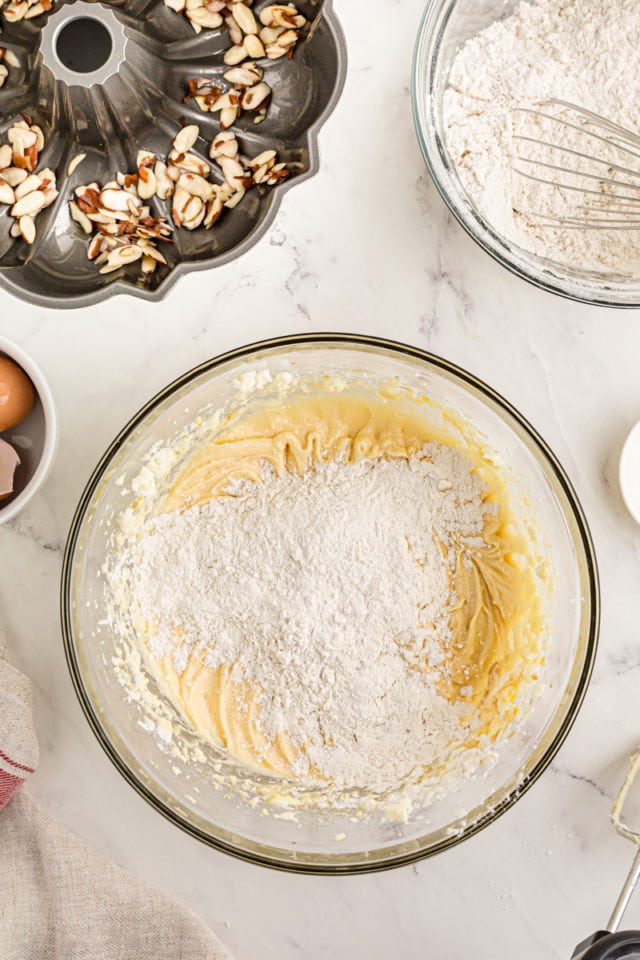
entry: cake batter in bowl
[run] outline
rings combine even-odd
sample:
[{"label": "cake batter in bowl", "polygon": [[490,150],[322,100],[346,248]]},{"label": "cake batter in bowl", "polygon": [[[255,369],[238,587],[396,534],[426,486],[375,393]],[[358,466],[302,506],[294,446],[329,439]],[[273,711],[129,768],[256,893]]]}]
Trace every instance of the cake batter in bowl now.
[{"label": "cake batter in bowl", "polygon": [[[535,432],[506,402],[462,370],[416,349],[367,338],[328,335],[290,338],[247,347],[204,364],[164,390],[126,427],[99,464],[78,508],[68,543],[63,580],[63,629],[71,672],[86,715],[111,758],[132,785],[164,815],[212,846],[265,865],[310,872],[351,873],[399,865],[444,849],[487,825],[514,802],[550,762],[570,727],[586,689],[597,642],[598,596],[595,560],[581,509],[561,468]],[[370,604],[357,628],[331,603],[344,570],[345,589]],[[261,574],[275,558],[302,599],[278,625],[286,590]],[[398,712],[374,694],[390,677],[388,700],[402,681],[416,696],[397,730]],[[333,564],[298,561],[311,542],[333,552]],[[376,624],[387,624],[399,643],[376,648]],[[235,632],[239,622],[251,639],[264,627],[262,655]],[[348,703],[347,691],[368,689],[373,693],[361,709]],[[420,637],[404,629],[417,602],[422,612]],[[351,659],[344,659],[344,639],[350,629],[357,641]],[[348,512],[343,540],[333,517],[343,507]],[[365,735],[379,723],[379,758]],[[211,589],[197,581],[203,569],[211,570]],[[395,735],[397,765],[385,764]],[[352,542],[362,548],[349,575]],[[258,518],[269,536],[260,537],[250,525]],[[234,563],[247,574],[233,580]],[[310,708],[300,709],[305,688]]]}]

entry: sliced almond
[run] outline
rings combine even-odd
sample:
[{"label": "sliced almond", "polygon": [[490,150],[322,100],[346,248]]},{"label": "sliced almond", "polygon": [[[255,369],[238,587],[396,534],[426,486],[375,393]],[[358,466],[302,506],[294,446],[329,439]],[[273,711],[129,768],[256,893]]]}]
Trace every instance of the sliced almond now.
[{"label": "sliced almond", "polygon": [[243,33],[235,20],[231,14],[230,14],[225,17],[225,22],[232,44],[237,46],[241,46],[243,42]]},{"label": "sliced almond", "polygon": [[261,39],[256,35],[247,35],[244,40],[244,46],[249,56],[253,59],[260,59],[266,55],[265,47]]},{"label": "sliced almond", "polygon": [[168,168],[169,173],[171,166],[177,167],[180,172],[189,172],[198,174],[203,176],[207,176],[209,172],[209,165],[194,154],[191,153],[183,154],[172,151],[169,155],[170,164]]},{"label": "sliced almond", "polygon": [[250,7],[244,3],[239,2],[231,4],[230,9],[231,14],[241,30],[246,35],[257,34],[259,28],[255,17]]},{"label": "sliced almond", "polygon": [[241,187],[226,201],[224,205],[229,209],[233,209],[241,202],[244,197],[245,193],[245,189]]},{"label": "sliced almond", "polygon": [[144,200],[151,199],[157,193],[157,182],[155,174],[152,170],[146,170],[146,179],[141,176],[137,188],[139,197]]},{"label": "sliced almond", "polygon": [[90,260],[95,260],[102,252],[103,248],[104,238],[99,234],[95,234],[90,241],[87,251],[87,258]]},{"label": "sliced almond", "polygon": [[272,167],[266,178],[266,183],[272,186],[274,186],[290,176],[290,171],[285,163],[279,163]]},{"label": "sliced almond", "polygon": [[3,144],[5,145],[0,146],[0,171],[10,166],[12,162],[13,152],[11,148],[8,144]]},{"label": "sliced almond", "polygon": [[274,27],[281,26],[286,28],[291,27],[299,28],[304,26],[307,22],[305,17],[301,15],[295,6],[291,4],[287,5],[275,4],[264,7],[260,14],[260,19],[261,23],[268,27]]},{"label": "sliced almond", "polygon": [[238,92],[233,90],[229,90],[217,98],[211,109],[213,111],[220,111],[227,108],[236,106],[239,104],[240,96]]},{"label": "sliced almond", "polygon": [[35,144],[36,148],[40,153],[44,148],[45,144],[45,140],[44,133],[41,128],[41,127],[33,123],[30,128],[31,132],[36,135],[36,139]]},{"label": "sliced almond", "polygon": [[105,266],[100,269],[100,274],[107,274],[142,258],[142,250],[137,245],[131,244],[109,252]]},{"label": "sliced almond", "polygon": [[148,167],[153,165],[156,160],[156,154],[152,152],[144,150],[139,150],[136,159],[136,166],[138,170],[142,167]]},{"label": "sliced almond", "polygon": [[34,242],[36,235],[36,228],[33,220],[29,215],[21,216],[18,222],[20,233],[25,242],[30,245]]},{"label": "sliced almond", "polygon": [[213,193],[213,185],[204,178],[196,174],[188,173],[182,174],[178,182],[178,186],[186,190],[190,195],[198,197],[206,201],[212,197]]},{"label": "sliced almond", "polygon": [[204,112],[209,112],[212,105],[208,97],[204,96],[196,95],[193,99],[201,110]]},{"label": "sliced almond", "polygon": [[259,17],[260,21],[264,26],[271,27],[279,26],[275,16],[277,5],[268,5],[261,10]]},{"label": "sliced almond", "polygon": [[41,181],[39,175],[31,174],[24,179],[16,188],[15,193],[16,200],[18,200],[35,190],[39,190],[41,186]]},{"label": "sliced almond", "polygon": [[106,217],[103,222],[96,222],[92,216],[91,221],[101,234],[115,237],[122,236],[123,225],[119,224],[112,220],[107,222]]},{"label": "sliced almond", "polygon": [[234,193],[234,189],[226,181],[221,184],[217,184],[215,188],[216,195],[221,199],[223,203],[224,203],[232,197]]},{"label": "sliced almond", "polygon": [[9,233],[12,238],[16,239],[21,236],[20,232],[19,221],[14,221],[11,226]]},{"label": "sliced almond", "polygon": [[191,197],[184,188],[177,187],[173,196],[172,211],[172,217],[174,222],[177,227],[181,227],[183,222],[183,213],[185,208],[191,199]]},{"label": "sliced almond", "polygon": [[264,165],[272,165],[276,158],[277,154],[274,149],[267,149],[248,162],[248,166],[253,169],[256,169]]},{"label": "sliced almond", "polygon": [[287,55],[287,50],[276,43],[267,46],[265,51],[267,58],[271,60],[275,60],[283,57]]},{"label": "sliced almond", "polygon": [[223,75],[227,81],[237,87],[250,87],[262,80],[264,71],[254,63],[234,67],[226,71]]},{"label": "sliced almond", "polygon": [[24,216],[32,216],[40,211],[44,207],[46,202],[44,194],[40,191],[34,191],[23,197],[14,204],[10,211],[12,216],[17,219]]},{"label": "sliced almond", "polygon": [[2,169],[2,177],[10,186],[15,187],[27,178],[28,174],[26,170],[13,166]]},{"label": "sliced almond", "polygon": [[25,1],[21,3],[13,3],[2,12],[5,20],[10,23],[19,21],[23,19],[28,11],[28,5]]},{"label": "sliced almond", "polygon": [[7,79],[9,74],[9,70],[4,64],[0,63],[0,89],[4,85]]},{"label": "sliced almond", "polygon": [[189,230],[193,230],[202,224],[206,211],[205,203],[198,197],[192,196],[189,202],[186,206],[183,212],[183,221],[182,226]]},{"label": "sliced almond", "polygon": [[140,204],[135,202],[135,198],[123,190],[108,188],[102,190],[99,197],[100,205],[108,211],[130,212],[130,204],[133,202],[137,208]]},{"label": "sliced almond", "polygon": [[79,153],[72,158],[67,167],[67,176],[71,176],[75,170],[86,157],[86,153]]},{"label": "sliced almond", "polygon": [[[93,224],[116,225],[118,219],[126,221],[129,219],[126,214],[100,210],[100,211],[87,212],[86,214],[88,218]],[[81,210],[82,208],[79,203],[78,205]]]},{"label": "sliced almond", "polygon": [[139,215],[142,215],[142,211],[140,209],[140,204],[137,199],[133,196],[129,194],[127,197],[127,201],[128,211],[131,216],[135,217]]},{"label": "sliced almond", "polygon": [[93,229],[91,222],[88,217],[73,200],[69,200],[69,210],[71,214],[71,218],[80,228],[81,226],[85,233],[91,233]]},{"label": "sliced almond", "polygon": [[232,107],[228,107],[222,110],[220,114],[220,123],[222,130],[228,130],[236,121],[239,114],[239,109],[236,105]]},{"label": "sliced almond", "polygon": [[19,68],[21,64],[20,65],[20,61],[13,51],[9,50],[5,50],[4,59],[9,66],[13,68]]},{"label": "sliced almond", "polygon": [[186,4],[184,0],[164,0],[165,4],[171,9],[178,13],[184,12]]},{"label": "sliced almond", "polygon": [[243,44],[238,44],[229,48],[224,52],[223,59],[226,65],[231,66],[239,64],[249,57],[247,50]]},{"label": "sliced almond", "polygon": [[249,111],[256,111],[264,107],[268,102],[272,93],[271,87],[263,81],[245,90],[242,96],[241,103],[242,108]]},{"label": "sliced almond", "polygon": [[257,185],[261,184],[266,181],[269,168],[268,164],[264,164],[254,170],[253,177],[254,183]]},{"label": "sliced almond", "polygon": [[153,274],[157,268],[157,261],[150,256],[146,253],[143,253],[142,257],[141,266],[141,272],[146,275]]},{"label": "sliced almond", "polygon": [[175,150],[181,153],[185,153],[191,149],[197,141],[199,134],[199,126],[192,124],[184,127],[180,130],[174,139],[173,144]]},{"label": "sliced almond", "polygon": [[0,204],[13,205],[15,202],[15,194],[13,188],[4,180],[0,177]]},{"label": "sliced almond", "polygon": [[210,147],[210,156],[214,159],[224,156],[231,158],[237,157],[239,151],[237,137],[230,131],[223,131],[216,136]]},{"label": "sliced almond", "polygon": [[157,262],[164,265],[167,261],[163,254],[149,241],[141,240],[138,245],[143,249],[145,255],[149,256]]},{"label": "sliced almond", "polygon": [[56,185],[57,177],[55,171],[48,167],[40,170],[37,174],[40,180],[42,188],[44,188],[50,185]]},{"label": "sliced almond", "polygon": [[210,29],[217,29],[222,25],[223,19],[218,13],[213,13],[202,7],[194,10],[187,10],[186,16],[191,20],[193,25],[197,25],[203,28]]},{"label": "sliced almond", "polygon": [[237,189],[240,185],[242,179],[245,175],[245,168],[239,160],[223,156],[219,158],[218,163],[227,182],[232,188]]},{"label": "sliced almond", "polygon": [[25,21],[26,20],[32,19],[41,15],[45,12],[45,8],[42,3],[38,2],[29,8],[27,12],[24,17]]},{"label": "sliced almond", "polygon": [[259,38],[265,47],[276,42],[278,38],[284,31],[285,27],[264,27],[259,34]]},{"label": "sliced almond", "polygon": [[31,172],[35,171],[38,161],[38,152],[37,147],[34,143],[25,150],[27,163],[26,164],[26,168]]},{"label": "sliced almond", "polygon": [[37,133],[29,128],[26,129],[22,126],[17,124],[10,128],[7,134],[7,138],[10,144],[14,147],[14,151],[18,148],[23,154],[28,147],[36,145],[38,138]]},{"label": "sliced almond", "polygon": [[218,220],[224,209],[224,205],[220,197],[216,196],[207,204],[207,208],[203,223],[203,224],[206,229],[210,229]]},{"label": "sliced almond", "polygon": [[299,34],[296,30],[290,29],[292,30],[287,30],[281,34],[276,42],[276,45],[288,51],[294,47],[297,43],[299,38]]},{"label": "sliced almond", "polygon": [[157,161],[154,168],[156,183],[157,195],[162,200],[166,200],[174,192],[174,184],[167,171],[167,166],[161,161]]}]

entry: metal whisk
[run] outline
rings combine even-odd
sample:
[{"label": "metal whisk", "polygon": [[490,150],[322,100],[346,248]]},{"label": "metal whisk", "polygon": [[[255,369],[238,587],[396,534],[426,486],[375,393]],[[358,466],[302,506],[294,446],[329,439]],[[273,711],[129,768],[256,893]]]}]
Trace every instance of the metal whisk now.
[{"label": "metal whisk", "polygon": [[[514,114],[534,119],[536,136],[518,132],[515,117],[513,139],[518,147],[513,159],[513,171],[527,180],[553,188],[543,205],[550,210],[526,210],[527,214],[541,217],[541,225],[568,229],[625,230],[640,229],[640,136],[622,126],[576,104],[558,99],[548,99],[528,108],[518,108]],[[534,196],[534,204],[541,199],[539,194]]]}]

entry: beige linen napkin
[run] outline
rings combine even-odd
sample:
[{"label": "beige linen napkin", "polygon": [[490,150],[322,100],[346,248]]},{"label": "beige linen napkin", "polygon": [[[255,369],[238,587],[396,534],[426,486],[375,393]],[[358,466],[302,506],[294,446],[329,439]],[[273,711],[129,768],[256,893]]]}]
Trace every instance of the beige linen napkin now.
[{"label": "beige linen napkin", "polygon": [[4,960],[224,960],[229,956],[206,927],[197,918],[164,895],[140,883],[48,817],[24,789],[19,789],[38,763],[38,750],[32,722],[30,685],[26,678],[9,664],[4,639],[0,627],[0,957]]}]

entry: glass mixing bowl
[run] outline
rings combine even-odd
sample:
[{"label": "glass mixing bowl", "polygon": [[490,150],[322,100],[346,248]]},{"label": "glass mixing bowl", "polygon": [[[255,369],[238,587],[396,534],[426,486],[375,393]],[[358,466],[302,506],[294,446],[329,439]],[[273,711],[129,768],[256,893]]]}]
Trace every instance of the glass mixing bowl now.
[{"label": "glass mixing bowl", "polygon": [[443,119],[443,100],[452,61],[461,45],[468,39],[495,21],[510,15],[520,0],[428,0],[418,34],[413,66],[412,91],[414,119],[421,150],[434,183],[451,212],[474,240],[503,266],[542,289],[576,300],[593,304],[621,307],[636,307],[640,305],[640,277],[630,278],[604,271],[575,269],[538,256],[523,249],[501,236],[478,212],[461,184],[446,148]]},{"label": "glass mixing bowl", "polygon": [[[514,803],[550,763],[572,725],[586,690],[596,652],[599,610],[597,569],[589,533],[580,505],[563,470],[542,439],[515,409],[482,382],[446,361],[415,348],[370,338],[338,335],[310,335],[280,339],[242,348],[207,362],[176,380],[147,404],[117,436],[94,471],[76,511],[66,549],[62,581],[62,622],[68,663],[84,712],[103,748],[126,779],[157,810],[192,835],[214,847],[255,863],[302,872],[344,874],[371,871],[404,864],[446,849],[487,826]],[[105,623],[105,589],[101,572],[114,519],[122,512],[131,480],[138,475],[145,455],[157,443],[177,436],[204,408],[221,409],[237,391],[237,384],[259,380],[265,368],[273,375],[290,373],[312,381],[324,375],[347,380],[353,376],[370,388],[391,381],[427,396],[470,423],[524,489],[529,512],[532,508],[554,572],[554,600],[551,611],[545,680],[523,728],[500,745],[496,765],[438,799],[406,823],[386,823],[381,813],[356,823],[336,813],[300,813],[295,820],[269,815],[239,800],[235,794],[212,787],[204,765],[187,764],[158,747],[156,739],[140,725],[140,707],[126,697],[113,669],[114,639]]]}]

